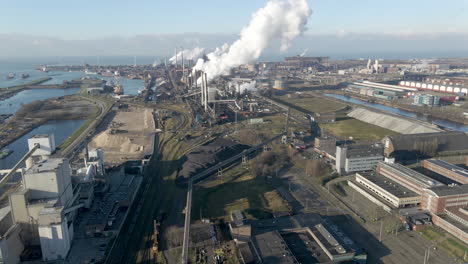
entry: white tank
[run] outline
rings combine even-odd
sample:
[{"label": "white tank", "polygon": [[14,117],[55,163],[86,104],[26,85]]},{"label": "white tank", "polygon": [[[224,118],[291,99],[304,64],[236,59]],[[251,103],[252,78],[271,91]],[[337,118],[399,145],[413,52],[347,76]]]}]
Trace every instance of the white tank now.
[{"label": "white tank", "polygon": [[282,90],[286,89],[286,82],[283,80],[278,80],[280,79],[274,81],[274,83],[273,88],[278,90]]}]

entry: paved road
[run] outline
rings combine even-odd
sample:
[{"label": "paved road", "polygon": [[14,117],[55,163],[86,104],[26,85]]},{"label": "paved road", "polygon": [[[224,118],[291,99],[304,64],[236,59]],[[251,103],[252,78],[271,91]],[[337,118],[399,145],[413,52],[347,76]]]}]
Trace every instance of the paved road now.
[{"label": "paved road", "polygon": [[111,106],[108,107],[108,103],[98,99],[90,97],[85,97],[85,99],[90,100],[96,103],[99,108],[99,114],[88,126],[79,136],[75,138],[73,142],[68,145],[65,149],[61,150],[58,151],[54,156],[66,157],[71,155],[79,144],[83,142],[93,129],[100,123],[111,108]]},{"label": "paved road", "polygon": [[188,256],[190,231],[191,210],[192,199],[193,185],[192,180],[189,180],[188,186],[187,197],[187,205],[185,209],[185,214],[184,235],[183,239],[182,256],[182,264],[190,263],[188,261]]}]

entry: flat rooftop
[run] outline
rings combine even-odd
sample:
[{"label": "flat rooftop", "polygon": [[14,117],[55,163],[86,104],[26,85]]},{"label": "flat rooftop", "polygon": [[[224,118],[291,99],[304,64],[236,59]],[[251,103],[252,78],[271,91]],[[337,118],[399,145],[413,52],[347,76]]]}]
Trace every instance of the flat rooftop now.
[{"label": "flat rooftop", "polygon": [[39,173],[56,171],[64,162],[66,160],[62,158],[48,158],[50,159],[40,161],[36,163],[26,172],[27,174],[32,173]]},{"label": "flat rooftop", "polygon": [[379,162],[379,166],[383,168],[388,169],[406,178],[411,181],[412,181],[425,188],[427,188],[437,186],[445,186],[445,185],[429,177],[414,170],[397,163],[391,163]]},{"label": "flat rooftop", "polygon": [[[278,232],[283,236],[286,234],[308,234],[309,237],[312,233],[318,233],[317,237],[321,243],[326,245],[328,251],[335,256],[348,256],[351,258],[359,249],[355,243],[335,225],[332,221],[317,214],[310,213],[308,214],[302,214],[262,220],[247,220],[252,226],[252,234],[256,237],[265,233]],[[291,251],[297,253],[297,249],[290,248]],[[330,238],[333,238],[334,243],[328,242]],[[309,238],[315,241],[316,240],[312,236]],[[272,263],[270,262],[264,260],[264,263]],[[257,244],[253,245],[258,249]],[[318,225],[320,228],[316,229]],[[305,247],[308,248],[307,244]]]},{"label": "flat rooftop", "polygon": [[254,243],[263,262],[263,263],[280,264],[294,264],[298,262],[288,247],[286,243],[277,231],[271,231],[255,236],[254,239]]},{"label": "flat rooftop", "polygon": [[51,135],[47,134],[37,134],[30,137],[31,138],[47,138]]},{"label": "flat rooftop", "polygon": [[418,194],[405,187],[394,181],[378,173],[374,172],[359,172],[357,174],[370,181],[379,187],[390,193],[398,198],[405,198],[418,196]]},{"label": "flat rooftop", "polygon": [[362,157],[379,156],[383,156],[383,147],[379,145],[351,145],[347,146],[340,146],[344,148],[347,148],[347,158],[357,158]]},{"label": "flat rooftop", "polygon": [[447,207],[445,210],[450,213],[464,220],[464,221],[468,221],[468,207]]},{"label": "flat rooftop", "polygon": [[468,193],[468,184],[464,184],[466,185],[448,186],[446,185],[433,187],[428,190],[432,191],[435,194],[440,197],[448,196],[467,195]]},{"label": "flat rooftop", "polygon": [[453,225],[461,230],[466,233],[468,233],[468,227],[460,222],[447,215],[438,215],[439,217]]},{"label": "flat rooftop", "polygon": [[434,159],[430,159],[425,161],[434,165],[438,166],[451,171],[461,176],[461,177],[465,177],[468,178],[468,170],[465,169],[450,163],[446,162],[442,160]]}]

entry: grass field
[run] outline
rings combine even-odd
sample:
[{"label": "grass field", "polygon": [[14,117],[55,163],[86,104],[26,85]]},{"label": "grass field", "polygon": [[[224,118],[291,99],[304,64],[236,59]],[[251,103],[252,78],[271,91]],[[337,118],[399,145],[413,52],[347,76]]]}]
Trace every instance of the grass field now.
[{"label": "grass field", "polygon": [[465,257],[465,253],[468,249],[468,247],[462,242],[455,238],[436,229],[432,227],[429,227],[417,232],[427,239],[434,242],[435,246],[440,248],[452,256],[462,261],[466,261],[466,259],[462,259]]},{"label": "grass field", "polygon": [[353,137],[353,140],[359,142],[367,142],[379,140],[388,135],[394,135],[399,133],[393,131],[370,124],[361,121],[353,118],[349,118],[345,118],[339,119],[334,123],[326,124],[321,124],[322,129],[328,131],[341,138],[346,138]]},{"label": "grass field", "polygon": [[192,217],[196,220],[200,220],[200,216],[203,218],[229,220],[229,214],[235,210],[243,210],[247,217],[251,219],[261,219],[271,217],[271,213],[290,210],[286,203],[275,189],[262,177],[258,177],[254,178],[247,170],[239,166],[225,173],[221,178],[215,176],[199,184],[194,192],[193,200],[194,202]]},{"label": "grass field", "polygon": [[444,235],[443,233],[433,228],[426,228],[422,230],[419,233],[425,237],[427,239],[432,241],[435,240],[441,239]]},{"label": "grass field", "polygon": [[287,103],[298,107],[312,113],[319,112],[317,113],[331,112],[335,112],[345,108],[346,104],[334,101],[316,97],[311,97],[289,98],[286,96],[281,96],[276,98]]}]

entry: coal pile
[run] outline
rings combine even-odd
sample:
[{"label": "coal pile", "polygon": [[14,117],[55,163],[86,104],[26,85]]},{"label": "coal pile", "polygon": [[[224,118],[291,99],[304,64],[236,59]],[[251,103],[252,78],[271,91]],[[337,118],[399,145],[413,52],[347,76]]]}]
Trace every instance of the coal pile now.
[{"label": "coal pile", "polygon": [[182,168],[179,172],[176,180],[180,183],[185,182],[191,177],[218,163],[223,161],[241,152],[250,147],[248,145],[240,144],[235,141],[228,139],[218,138],[205,145],[201,146],[197,148],[193,151],[187,154],[184,158],[185,162],[183,163]]}]

